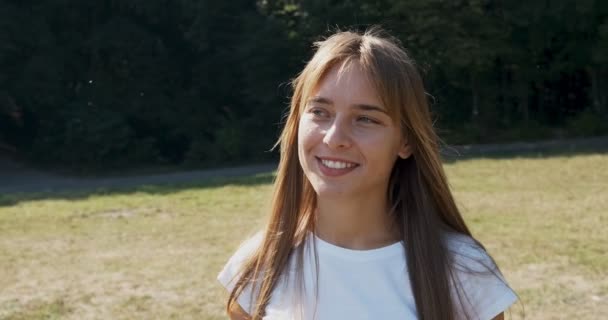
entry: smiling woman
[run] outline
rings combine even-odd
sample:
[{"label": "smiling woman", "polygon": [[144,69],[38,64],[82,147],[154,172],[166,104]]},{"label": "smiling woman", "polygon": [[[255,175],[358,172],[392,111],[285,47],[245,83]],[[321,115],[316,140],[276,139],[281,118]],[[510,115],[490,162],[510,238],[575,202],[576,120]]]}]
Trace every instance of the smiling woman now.
[{"label": "smiling woman", "polygon": [[232,319],[483,319],[501,319],[503,311],[516,301],[516,296],[506,283],[494,261],[469,231],[455,204],[445,176],[439,154],[438,139],[434,131],[421,79],[414,64],[396,40],[375,29],[364,33],[340,32],[316,44],[317,52],[295,80],[290,112],[280,140],[281,158],[276,180],[271,214],[266,229],[244,243],[230,259],[217,278],[230,292],[227,309]]},{"label": "smiling woman", "polygon": [[[400,133],[399,124],[391,118],[364,71],[357,61],[340,63],[331,68],[316,88],[304,109],[299,121],[298,144],[299,159],[306,176],[315,190],[318,200],[330,199],[336,205],[341,198],[350,203],[350,197],[365,194],[368,201],[385,204],[388,184],[391,171],[398,156],[405,159],[412,153]],[[346,227],[343,221],[350,221],[354,223],[363,223],[363,219],[351,219],[339,216],[334,212],[326,218],[343,220],[342,226]],[[367,212],[371,221],[377,220],[377,216],[386,217],[373,212]],[[336,226],[330,222],[331,228],[335,230]]]}]

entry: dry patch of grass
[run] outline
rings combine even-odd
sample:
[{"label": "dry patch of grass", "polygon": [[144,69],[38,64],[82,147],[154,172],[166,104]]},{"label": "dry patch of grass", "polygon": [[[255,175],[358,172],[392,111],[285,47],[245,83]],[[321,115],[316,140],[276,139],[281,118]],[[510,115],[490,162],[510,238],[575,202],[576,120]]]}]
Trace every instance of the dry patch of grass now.
[{"label": "dry patch of grass", "polygon": [[[16,196],[5,203],[16,203],[0,209],[0,319],[224,319],[223,302],[226,294],[214,278],[240,241],[260,228],[267,211],[271,188],[268,183],[250,184],[255,177],[229,183],[201,186],[141,188],[132,192],[91,195],[87,197],[56,197],[35,200],[29,195]],[[608,256],[605,251],[608,235],[604,230],[608,216],[608,155],[589,155],[587,156],[493,160],[487,159],[469,160],[445,165],[458,202],[475,235],[483,242],[499,263],[507,279],[520,295],[528,319],[580,318],[591,319],[608,313]],[[512,319],[522,319],[521,305],[512,309]]]},{"label": "dry patch of grass", "polygon": [[[590,155],[589,156],[561,157],[542,159],[475,160],[456,163],[447,167],[457,199],[474,233],[487,247],[497,260],[506,277],[521,297],[528,319],[595,319],[608,313],[608,256],[607,252],[608,234],[604,231],[608,221],[608,155]],[[522,319],[522,305],[512,308],[513,319]]]},{"label": "dry patch of grass", "polygon": [[26,305],[22,306],[16,311],[12,313],[4,319],[9,320],[56,320],[61,319],[70,312],[64,301],[60,299],[47,302],[31,302]]},{"label": "dry patch of grass", "polygon": [[29,310],[38,305],[49,305],[60,299],[66,307],[57,317],[64,319],[224,319],[221,302],[225,294],[214,279],[229,253],[242,238],[259,228],[270,189],[268,184],[253,186],[236,182],[222,186],[182,188],[152,188],[127,194],[107,195],[96,195],[76,200],[64,199],[24,201],[9,207],[0,207],[0,305],[0,319],[42,319]]}]

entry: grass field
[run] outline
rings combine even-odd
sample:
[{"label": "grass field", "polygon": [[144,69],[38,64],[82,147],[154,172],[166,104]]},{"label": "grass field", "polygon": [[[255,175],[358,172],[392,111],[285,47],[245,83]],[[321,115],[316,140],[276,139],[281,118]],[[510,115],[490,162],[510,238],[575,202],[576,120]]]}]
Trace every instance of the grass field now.
[{"label": "grass field", "polygon": [[[215,280],[216,275],[241,240],[260,228],[267,212],[272,176],[268,174],[236,180],[220,180],[187,186],[143,187],[133,190],[109,190],[92,193],[0,195],[0,319],[22,320],[47,319],[224,319],[223,307],[225,292]],[[474,233],[495,257],[507,279],[520,296],[522,302],[510,310],[512,319],[522,319],[524,309],[527,319],[599,319],[608,313],[608,154],[537,158],[475,159],[446,164],[448,175],[460,207]]]}]

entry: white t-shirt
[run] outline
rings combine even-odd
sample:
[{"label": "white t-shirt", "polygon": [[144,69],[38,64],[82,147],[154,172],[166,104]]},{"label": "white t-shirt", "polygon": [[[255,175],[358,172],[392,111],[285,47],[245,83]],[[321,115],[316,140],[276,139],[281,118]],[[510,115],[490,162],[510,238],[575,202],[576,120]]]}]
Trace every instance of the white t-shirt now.
[{"label": "white t-shirt", "polygon": [[[402,242],[371,250],[351,250],[331,244],[310,233],[305,242],[303,272],[303,291],[295,276],[295,256],[291,255],[287,270],[277,284],[265,311],[267,320],[282,319],[313,319],[322,320],[345,319],[417,319],[415,303],[409,280]],[[456,275],[466,296],[463,300],[468,315],[474,319],[487,320],[491,319],[514,303],[517,299],[513,291],[504,283],[504,279],[491,273],[480,274],[456,270]],[[449,250],[461,253],[455,257],[457,263],[473,271],[487,271],[485,265],[493,266],[485,251],[477,247],[470,238],[462,235],[452,235],[448,237]],[[218,279],[230,292],[233,288],[241,265],[261,243],[263,235],[261,232],[242,244],[220,273]],[[252,313],[252,291],[249,286],[239,298],[238,302],[245,311]],[[314,244],[318,259],[318,280],[316,276],[315,255],[312,249]],[[316,293],[314,285],[318,284]]]}]

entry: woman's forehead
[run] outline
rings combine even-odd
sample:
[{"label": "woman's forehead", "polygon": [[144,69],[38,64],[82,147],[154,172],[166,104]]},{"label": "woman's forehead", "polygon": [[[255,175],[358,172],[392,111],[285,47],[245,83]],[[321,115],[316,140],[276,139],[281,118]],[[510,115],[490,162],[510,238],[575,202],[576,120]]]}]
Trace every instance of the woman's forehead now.
[{"label": "woman's forehead", "polygon": [[326,72],[320,77],[310,93],[309,99],[313,97],[319,96],[331,99],[362,100],[358,102],[369,104],[382,105],[382,100],[376,88],[370,78],[370,74],[362,66],[355,62],[344,62],[328,68]]}]

